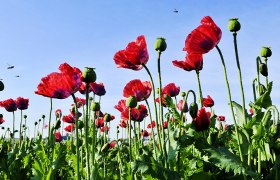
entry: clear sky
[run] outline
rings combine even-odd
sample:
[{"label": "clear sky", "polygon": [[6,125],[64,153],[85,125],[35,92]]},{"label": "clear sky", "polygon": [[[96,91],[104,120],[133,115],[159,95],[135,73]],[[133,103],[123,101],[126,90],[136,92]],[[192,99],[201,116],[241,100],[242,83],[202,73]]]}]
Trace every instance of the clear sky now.
[{"label": "clear sky", "polygon": [[[120,115],[113,107],[122,97],[122,89],[128,81],[138,78],[145,80],[150,80],[144,70],[136,71],[116,68],[113,57],[117,51],[125,48],[128,42],[134,41],[138,35],[145,35],[147,41],[150,58],[147,65],[156,79],[156,53],[153,47],[155,39],[160,36],[165,37],[168,47],[162,56],[162,67],[163,85],[173,82],[180,87],[182,92],[191,89],[197,91],[196,77],[194,72],[187,72],[173,66],[171,62],[176,59],[183,60],[186,54],[182,50],[187,35],[200,24],[201,18],[207,15],[211,16],[223,33],[219,46],[223,52],[227,66],[233,99],[241,104],[241,98],[237,70],[235,60],[232,35],[227,29],[228,19],[238,17],[242,26],[238,36],[238,44],[247,105],[253,99],[252,88],[252,81],[256,76],[256,65],[255,60],[262,46],[271,46],[273,54],[269,61],[269,79],[274,81],[272,95],[273,103],[280,107],[280,82],[279,78],[280,56],[280,40],[279,36],[280,28],[280,4],[279,0],[271,1],[260,1],[240,0],[230,1],[212,0],[174,0],[170,1],[156,0],[121,0],[93,1],[87,0],[81,1],[67,0],[14,0],[12,1],[0,1],[0,76],[5,84],[5,90],[0,93],[0,100],[11,98],[15,99],[20,96],[31,99],[29,109],[23,113],[28,115],[28,122],[31,127],[44,113],[48,119],[49,107],[49,98],[33,94],[41,78],[52,72],[57,71],[60,64],[66,62],[83,70],[85,66],[96,68],[97,82],[103,82],[107,92],[101,102],[102,110],[117,116],[112,125],[119,123]],[[202,89],[204,96],[209,95],[215,100],[215,112],[219,115],[225,115],[227,120],[231,123],[231,117],[221,63],[217,52],[215,49],[204,56],[204,66],[201,72]],[[68,114],[68,110],[71,104],[71,98],[64,100],[54,100],[54,109],[61,108],[64,115]],[[4,114],[6,122],[2,125],[7,127],[12,125],[11,113],[6,112],[4,108],[0,108],[0,113]],[[16,111],[16,126],[19,127],[19,111]],[[12,70],[7,69],[8,64],[16,66]],[[176,7],[178,13],[173,12]],[[84,97],[78,93],[77,97]]]}]

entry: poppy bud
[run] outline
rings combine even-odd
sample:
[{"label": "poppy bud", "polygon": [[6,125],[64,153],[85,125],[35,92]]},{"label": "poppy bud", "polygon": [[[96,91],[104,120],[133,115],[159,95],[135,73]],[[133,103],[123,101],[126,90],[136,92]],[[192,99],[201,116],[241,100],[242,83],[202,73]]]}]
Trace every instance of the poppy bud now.
[{"label": "poppy bud", "polygon": [[43,120],[45,117],[45,115],[42,115]]},{"label": "poppy bud", "polygon": [[264,63],[260,63],[259,66],[259,70],[262,75],[266,77],[268,76],[268,72],[267,65]]},{"label": "poppy bud", "polygon": [[41,122],[41,119],[37,120],[40,122]]},{"label": "poppy bud", "polygon": [[96,102],[92,102],[91,107],[90,107],[92,111],[96,111],[94,112],[99,111],[100,111],[100,103]]},{"label": "poppy bud", "polygon": [[103,153],[105,153],[109,150],[110,146],[110,143],[107,143],[103,145],[101,149],[102,154]]},{"label": "poppy bud", "polygon": [[60,128],[61,124],[61,121],[60,120],[56,120],[54,127],[56,130]]},{"label": "poppy bud", "polygon": [[111,115],[109,114],[105,114],[104,119],[105,122],[110,122],[111,120]]},{"label": "poppy bud", "polygon": [[34,124],[36,126],[38,124],[37,120]]},{"label": "poppy bud", "polygon": [[83,145],[83,141],[84,140],[80,139],[78,141],[78,147],[81,147]]},{"label": "poppy bud", "polygon": [[126,106],[132,108],[136,107],[137,105],[137,100],[135,96],[129,96],[131,97],[127,98],[126,102]]},{"label": "poppy bud", "polygon": [[156,94],[159,94],[159,88],[156,88]]},{"label": "poppy bud", "polygon": [[24,115],[24,119],[28,118],[27,117],[27,115]]},{"label": "poppy bud", "polygon": [[193,118],[196,118],[198,109],[198,107],[197,103],[194,102],[190,104],[189,109],[190,116]]},{"label": "poppy bud", "polygon": [[3,131],[5,128],[5,127],[1,127]]},{"label": "poppy bud", "polygon": [[96,80],[96,74],[94,70],[94,68],[86,67],[85,67],[85,69],[82,74],[83,80],[83,82],[88,83],[95,82]]},{"label": "poppy bud", "polygon": [[158,38],[157,38],[155,43],[154,46],[155,50],[158,51],[162,52],[166,50],[167,46],[165,39],[161,37],[160,37]]},{"label": "poppy bud", "polygon": [[257,90],[259,90],[260,95],[263,95],[266,91],[266,87],[262,84],[261,83],[259,88],[257,85]]},{"label": "poppy bud", "polygon": [[181,92],[181,96],[184,97],[186,96],[186,93],[185,92]]},{"label": "poppy bud", "polygon": [[0,114],[0,119],[4,117],[2,116],[4,115]]},{"label": "poppy bud", "polygon": [[0,82],[0,91],[3,91],[4,89],[4,84],[1,80]]},{"label": "poppy bud", "polygon": [[260,53],[261,57],[265,57],[266,58],[271,56],[272,55],[272,51],[271,51],[270,47],[262,47]]},{"label": "poppy bud", "polygon": [[84,126],[84,125],[83,121],[79,120],[78,121],[78,129],[82,129]]},{"label": "poppy bud", "polygon": [[230,20],[229,18],[228,28],[230,32],[236,32],[240,30],[241,26],[240,21],[239,23],[238,18],[231,18]]}]

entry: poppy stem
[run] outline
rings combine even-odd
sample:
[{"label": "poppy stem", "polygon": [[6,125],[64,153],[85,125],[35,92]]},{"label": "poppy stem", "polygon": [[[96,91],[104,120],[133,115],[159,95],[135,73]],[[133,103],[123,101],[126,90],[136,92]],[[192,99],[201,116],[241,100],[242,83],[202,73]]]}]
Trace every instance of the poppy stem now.
[{"label": "poppy stem", "polygon": [[19,136],[20,144],[21,146],[22,136],[22,119],[23,117],[22,110],[20,110],[21,116],[20,125],[20,129]]},{"label": "poppy stem", "polygon": [[166,138],[164,130],[164,121],[163,114],[162,97],[162,87],[161,72],[160,63],[161,51],[158,50],[158,72],[159,88],[159,100],[160,114],[160,118],[162,125],[161,129],[162,131],[163,142],[163,146],[165,161],[165,167],[169,168],[168,167],[168,160],[166,146]]},{"label": "poppy stem", "polygon": [[203,97],[201,87],[200,78],[199,73],[201,72],[197,71],[196,72],[197,78],[199,91],[200,103],[202,109],[203,105]]},{"label": "poppy stem", "polygon": [[79,140],[78,125],[78,111],[76,98],[74,94],[72,94],[73,99],[75,106],[75,127],[76,143],[76,157],[77,161],[76,165],[76,169],[77,175],[76,173],[77,179],[78,180],[80,180],[80,172],[79,167],[80,163],[80,159],[79,144]]},{"label": "poppy stem", "polygon": [[257,88],[258,92],[258,96],[262,95],[260,93],[260,75],[259,68],[259,64],[261,61],[260,57],[258,56],[256,59],[257,73],[257,80],[258,84]]},{"label": "poppy stem", "polygon": [[[268,90],[268,83],[269,85],[268,80],[268,76],[264,77],[266,78],[266,87]],[[269,59],[265,58],[264,57],[264,62],[268,70],[267,60]]]},{"label": "poppy stem", "polygon": [[145,69],[147,72],[150,78],[152,84],[152,88],[153,90],[152,89],[153,94],[154,106],[155,116],[156,124],[158,139],[160,147],[160,152],[163,153],[161,135],[159,128],[159,121],[157,108],[156,103],[155,88],[154,82],[151,74],[148,68],[147,68],[145,64],[142,64]]},{"label": "poppy stem", "polygon": [[257,78],[255,78],[252,83],[253,93],[254,99],[254,103],[256,100],[256,94],[255,83],[257,80]]},{"label": "poppy stem", "polygon": [[[148,112],[150,117],[150,121],[152,133],[152,138],[151,136],[153,143],[153,149],[155,150],[155,154],[157,154],[157,150],[158,146],[156,146],[155,140],[154,136],[155,138],[154,133],[154,129],[152,123],[153,125],[152,120],[152,119],[150,107],[148,102],[146,98],[145,101],[148,108]],[[157,156],[156,157],[157,159]]]},{"label": "poppy stem", "polygon": [[245,101],[244,89],[243,87],[242,76],[240,64],[239,59],[237,44],[237,33],[235,32],[233,33],[234,41],[234,45],[236,60],[236,62],[238,70],[239,77],[240,87],[242,98],[242,104],[243,116],[245,124],[246,126],[247,122],[246,116]]},{"label": "poppy stem", "polygon": [[49,143],[47,144],[50,144],[51,140],[51,135],[50,134],[51,130],[50,126],[51,128],[51,122],[52,108],[52,98],[50,98],[50,110],[49,117],[48,130],[48,139]]},{"label": "poppy stem", "polygon": [[232,117],[234,121],[235,131],[237,139],[239,151],[240,158],[243,163],[243,154],[241,148],[239,135],[238,130],[238,126],[235,118],[232,102],[230,88],[227,76],[226,66],[224,60],[222,53],[219,47],[216,44],[216,49],[217,49],[221,59],[223,67],[224,72],[224,76],[226,83],[228,94],[229,101]]},{"label": "poppy stem", "polygon": [[[13,136],[13,145],[15,141],[15,115],[13,110],[13,134],[12,132]],[[35,127],[35,129],[36,129],[36,128]]]},{"label": "poppy stem", "polygon": [[[85,123],[85,143],[86,159],[86,170],[88,178],[89,178],[90,174],[90,168],[89,147],[88,138],[88,134],[89,126],[88,128],[89,114],[89,90],[90,86],[89,83],[86,83],[86,106]],[[77,126],[78,124],[78,118],[76,118]]]},{"label": "poppy stem", "polygon": [[131,109],[129,106],[129,117],[128,124],[129,122],[128,126],[129,130],[128,128],[129,132],[129,153],[130,167],[129,165],[130,168],[129,170],[131,178],[132,176],[132,170],[131,166],[132,158],[132,154],[131,139]]}]

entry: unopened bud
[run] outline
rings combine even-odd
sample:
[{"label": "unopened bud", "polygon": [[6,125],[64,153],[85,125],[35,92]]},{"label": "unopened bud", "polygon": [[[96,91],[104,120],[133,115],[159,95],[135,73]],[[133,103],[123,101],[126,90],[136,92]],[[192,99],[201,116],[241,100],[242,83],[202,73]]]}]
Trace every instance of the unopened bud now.
[{"label": "unopened bud", "polygon": [[86,67],[85,68],[85,69],[82,74],[83,80],[83,82],[89,83],[97,81],[96,80],[96,74],[94,70],[94,68]]},{"label": "unopened bud", "polygon": [[3,91],[4,89],[4,84],[1,80],[0,82],[0,91]]},{"label": "unopened bud", "polygon": [[181,92],[181,96],[184,97],[186,96],[186,93],[185,92]]},{"label": "unopened bud", "polygon": [[262,47],[260,52],[260,56],[263,57],[265,57],[266,58],[271,56],[272,55],[272,51],[271,51],[270,47]]},{"label": "unopened bud", "polygon": [[264,63],[260,63],[259,66],[259,70],[262,75],[266,77],[268,76],[268,72],[267,65]]},{"label": "unopened bud", "polygon": [[61,124],[61,121],[60,120],[56,120],[54,127],[56,130],[60,128]]},{"label": "unopened bud", "polygon": [[96,102],[92,102],[91,105],[91,107],[90,107],[92,111],[96,111],[94,112],[99,111],[100,111],[100,103]]},{"label": "unopened bud", "polygon": [[137,105],[137,100],[135,96],[129,96],[131,97],[127,98],[126,102],[126,106],[132,108],[136,107]]},{"label": "unopened bud", "polygon": [[190,116],[193,118],[196,118],[198,110],[198,106],[197,103],[194,102],[190,104],[189,109]]},{"label": "unopened bud", "polygon": [[232,32],[236,32],[240,30],[241,26],[240,21],[239,23],[238,18],[232,18],[229,20],[228,27],[229,31]]},{"label": "unopened bud", "polygon": [[165,39],[161,37],[160,37],[158,38],[157,38],[155,43],[154,46],[155,50],[158,51],[162,52],[166,50],[167,46]]}]

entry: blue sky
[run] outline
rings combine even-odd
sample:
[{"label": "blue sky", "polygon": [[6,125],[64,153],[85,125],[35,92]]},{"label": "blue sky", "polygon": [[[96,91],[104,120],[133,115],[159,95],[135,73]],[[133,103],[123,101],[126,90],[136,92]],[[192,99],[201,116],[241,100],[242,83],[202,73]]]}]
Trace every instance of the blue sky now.
[{"label": "blue sky", "polygon": [[[182,50],[187,35],[198,26],[202,17],[210,15],[223,32],[219,46],[223,52],[227,66],[233,100],[241,103],[240,90],[234,52],[232,35],[227,29],[228,18],[238,17],[242,25],[241,30],[238,34],[238,43],[246,100],[247,105],[253,98],[251,86],[253,79],[256,75],[255,60],[262,46],[272,46],[273,55],[269,60],[269,79],[274,81],[272,95],[273,103],[279,107],[280,101],[280,83],[279,78],[280,56],[279,52],[280,42],[279,34],[280,30],[280,1],[251,1],[247,0],[225,1],[210,1],[206,0],[196,1],[177,0],[171,1],[156,0],[152,1],[145,0],[99,1],[86,1],[61,0],[57,1],[15,0],[13,1],[0,1],[0,76],[5,84],[5,90],[0,93],[0,100],[21,96],[30,99],[30,107],[24,114],[28,114],[28,122],[30,126],[44,114],[48,117],[50,99],[33,94],[41,78],[56,70],[61,63],[66,62],[81,69],[86,66],[95,67],[97,75],[97,82],[103,82],[107,92],[101,102],[103,111],[108,112],[116,116],[113,125],[119,122],[119,114],[113,107],[122,97],[122,89],[128,81],[138,78],[144,80],[149,80],[145,71],[135,71],[124,69],[117,69],[112,58],[117,51],[125,48],[128,42],[133,41],[139,35],[145,35],[147,41],[150,58],[147,65],[156,79],[156,53],[153,48],[154,40],[159,36],[165,37],[168,47],[162,56],[162,67],[163,85],[173,82],[180,87],[183,92],[191,89],[197,91],[197,84],[194,72],[187,72],[173,66],[171,62],[176,59],[183,60],[186,54]],[[228,105],[227,93],[224,81],[222,68],[217,51],[215,49],[204,56],[204,67],[201,73],[202,88],[204,96],[209,94],[215,101],[215,112],[219,115],[226,115],[228,122],[232,122]],[[71,103],[71,98],[64,100],[55,100],[54,109],[61,108],[66,116]],[[5,127],[12,125],[11,114],[1,108],[0,113],[4,114]],[[19,112],[16,112],[16,125],[19,126]],[[16,66],[11,70],[7,70],[7,63]],[[172,12],[176,8],[180,13]],[[15,75],[21,75],[17,79]],[[83,96],[77,94],[78,98]]]}]

